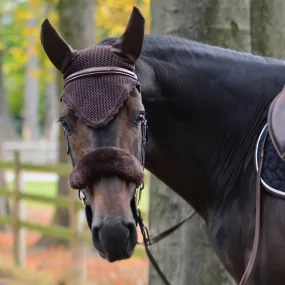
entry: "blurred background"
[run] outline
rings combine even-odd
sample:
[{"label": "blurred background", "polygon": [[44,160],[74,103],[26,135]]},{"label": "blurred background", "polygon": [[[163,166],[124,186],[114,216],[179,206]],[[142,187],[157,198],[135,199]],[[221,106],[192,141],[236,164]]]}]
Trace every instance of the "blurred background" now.
[{"label": "blurred background", "polygon": [[[149,263],[142,247],[138,245],[132,259],[111,264],[101,258],[93,248],[84,213],[76,193],[68,188],[67,177],[71,169],[62,130],[57,122],[59,110],[59,95],[62,89],[61,77],[48,60],[40,45],[40,27],[43,20],[47,17],[74,49],[83,49],[109,36],[118,36],[123,32],[134,5],[140,9],[146,20],[146,33],[170,34],[214,45],[283,59],[285,52],[285,0],[123,0],[0,0],[0,285],[82,284],[109,285],[129,284],[134,285],[157,285],[162,283]],[[163,271],[174,285],[193,285],[234,284],[220,264],[208,241],[204,222],[198,216],[169,237],[153,247],[152,251]],[[146,171],[146,184],[141,203],[143,215],[152,235],[159,233],[179,221],[192,211],[191,207],[158,179]]]}]

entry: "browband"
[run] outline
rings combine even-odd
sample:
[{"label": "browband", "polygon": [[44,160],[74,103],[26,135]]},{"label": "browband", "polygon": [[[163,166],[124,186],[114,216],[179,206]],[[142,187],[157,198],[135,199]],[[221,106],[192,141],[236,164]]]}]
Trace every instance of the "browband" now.
[{"label": "browband", "polygon": [[88,76],[108,74],[108,75],[113,74],[124,75],[132,78],[136,80],[137,80],[137,75],[133,72],[129,70],[124,68],[114,67],[91,67],[93,68],[89,68],[81,70],[70,75],[64,80],[64,87],[65,87],[67,83],[76,79]]}]

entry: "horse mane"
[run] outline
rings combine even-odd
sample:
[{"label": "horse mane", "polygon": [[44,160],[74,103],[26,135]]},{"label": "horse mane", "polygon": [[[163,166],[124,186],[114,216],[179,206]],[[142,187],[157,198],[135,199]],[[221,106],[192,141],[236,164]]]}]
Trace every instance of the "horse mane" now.
[{"label": "horse mane", "polygon": [[[147,34],[145,36],[144,43],[140,59],[149,64],[155,72],[156,79],[159,84],[164,87],[164,91],[161,95],[166,99],[177,100],[181,102],[182,97],[186,99],[189,95],[189,90],[196,90],[199,88],[205,91],[203,86],[206,84],[213,89],[219,85],[225,88],[231,88],[228,93],[237,94],[244,98],[250,96],[253,104],[263,104],[260,95],[267,101],[268,97],[271,97],[272,89],[268,84],[260,81],[260,73],[264,78],[268,78],[269,74],[277,78],[283,75],[285,65],[285,61],[273,58],[256,55],[246,52],[242,52],[185,39],[177,36]],[[98,44],[102,45],[112,45],[117,39],[117,37],[111,37],[105,39]],[[256,89],[251,85],[261,85]],[[252,96],[257,91],[260,96]],[[224,86],[226,81],[228,86]]]},{"label": "horse mane", "polygon": [[[213,46],[208,44],[171,35],[164,35],[147,34],[145,37],[144,44],[142,52],[142,56],[154,57],[158,59],[164,59],[166,54],[173,55],[173,50],[179,50],[181,54],[184,54],[191,57],[196,56],[203,56],[209,58],[221,58],[226,59],[232,61],[241,61],[243,62],[248,61],[257,63],[262,64],[285,64],[284,60],[252,54],[248,52],[244,52],[222,47],[217,46]],[[103,40],[98,43],[100,45],[112,45],[119,37],[110,37]]]}]

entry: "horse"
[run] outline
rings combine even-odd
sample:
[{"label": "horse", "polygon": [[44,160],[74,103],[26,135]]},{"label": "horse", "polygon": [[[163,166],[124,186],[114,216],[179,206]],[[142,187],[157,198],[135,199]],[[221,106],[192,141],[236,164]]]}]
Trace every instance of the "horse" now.
[{"label": "horse", "polygon": [[[258,165],[254,163],[257,144],[268,118],[269,109],[273,101],[283,88],[285,81],[285,61],[235,51],[188,40],[176,36],[144,34],[144,19],[138,8],[134,7],[124,33],[119,37],[108,38],[83,50],[78,51],[69,46],[46,18],[41,27],[41,43],[50,61],[63,74],[64,88],[60,98],[62,106],[59,119],[67,136],[68,148],[74,167],[69,177],[71,188],[79,189],[86,206],[87,220],[92,234],[93,244],[103,258],[111,262],[130,258],[137,243],[137,218],[134,209],[134,199],[137,187],[143,182],[143,168],[147,169],[188,202],[205,221],[210,242],[225,268],[237,282],[241,279],[250,257],[255,233],[257,170]],[[279,285],[285,283],[285,256],[281,250],[285,242],[285,200],[271,193],[261,183],[261,223],[259,237],[260,243],[250,281],[254,285]],[[148,134],[146,139],[146,119],[148,124]]]}]

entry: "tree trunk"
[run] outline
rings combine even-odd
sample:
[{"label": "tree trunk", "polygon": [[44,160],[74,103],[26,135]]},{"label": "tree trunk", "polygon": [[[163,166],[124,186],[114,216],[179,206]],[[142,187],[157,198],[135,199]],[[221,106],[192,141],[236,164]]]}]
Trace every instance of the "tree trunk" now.
[{"label": "tree trunk", "polygon": [[[36,141],[40,138],[39,121],[39,88],[37,72],[38,72],[38,57],[35,51],[35,36],[30,36],[29,39],[30,44],[27,53],[28,53],[29,59],[26,64],[25,73],[24,103],[24,109],[23,136],[25,140],[32,140]],[[29,23],[30,27],[34,27],[38,24],[35,19],[31,19]]]},{"label": "tree trunk", "polygon": [[[4,86],[3,64],[3,51],[0,50],[0,140],[1,144],[4,140],[15,140],[19,139],[12,121],[11,115],[8,106],[7,97]],[[1,160],[3,158],[1,157],[0,157]]]},{"label": "tree trunk", "polygon": [[58,140],[59,132],[59,125],[57,121],[59,112],[58,111],[58,90],[56,76],[56,71],[54,67],[52,67],[49,71],[52,75],[52,80],[48,84],[46,90],[46,111],[44,128],[44,132],[45,138],[51,141],[55,141]]},{"label": "tree trunk", "polygon": [[74,0],[60,0],[58,5],[58,9],[60,20],[60,31],[65,40],[75,49],[84,49],[93,44],[95,39],[95,22],[94,18],[95,12],[95,0],[80,0],[82,1]]},{"label": "tree trunk", "polygon": [[[95,23],[94,19],[95,11],[94,12],[95,0],[84,0],[80,1],[76,0],[60,0],[58,6],[59,20],[60,18],[59,26],[59,30],[64,39],[71,45],[73,49],[78,49],[76,50],[84,49],[93,44],[94,44],[95,34]],[[59,155],[60,162],[65,163],[69,161],[69,159],[66,153],[66,143],[65,138],[63,134],[63,130],[61,127],[60,132]],[[68,210],[59,208],[55,216],[55,221],[60,225],[69,223],[68,220]],[[60,177],[58,184],[58,188],[59,194],[64,195],[68,195],[69,187],[67,177]],[[59,84],[60,88],[60,92],[62,89],[62,84]],[[75,14],[78,17],[74,17]]]},{"label": "tree trunk", "polygon": [[265,56],[280,58],[284,59],[285,55],[285,20],[284,16],[285,10],[285,2],[282,0],[251,0],[251,23],[252,45],[252,51],[253,53]]},{"label": "tree trunk", "polygon": [[[93,44],[94,44],[95,34],[95,23],[94,19],[95,11],[94,12],[95,4],[95,0],[59,0],[58,6],[59,20],[59,31],[62,36],[73,49],[84,49]],[[54,218],[54,223],[65,227],[69,226],[69,214],[68,209],[57,207]],[[59,159],[60,163],[66,163],[70,161],[68,156],[66,153],[66,143],[62,127],[60,128],[59,135]],[[58,183],[58,194],[61,195],[68,196],[70,190],[67,177],[60,177]],[[52,239],[45,237],[38,243],[41,245],[48,245],[56,243],[66,243],[65,241]],[[58,87],[59,89],[57,93],[60,94],[62,90],[62,75],[58,73]]]},{"label": "tree trunk", "polygon": [[[184,0],[152,0],[151,14],[152,22],[152,33],[159,34],[170,34],[202,42],[234,49],[250,51],[249,9],[249,0],[194,0],[190,1]],[[191,285],[233,284],[233,280],[227,274],[208,241],[206,226],[204,222],[200,217],[196,216],[171,236],[152,247],[152,251],[162,270],[173,284],[188,285],[191,279]],[[184,200],[152,175],[151,183],[150,204],[150,211],[149,215],[151,236],[156,234],[179,222],[193,210]],[[149,285],[161,284],[161,280],[150,264]]]},{"label": "tree trunk", "polygon": [[207,31],[205,41],[206,43],[231,49],[241,51],[251,52],[251,45],[250,22],[250,0],[220,0],[216,1],[212,1],[207,10],[206,23],[207,27]]},{"label": "tree trunk", "polygon": [[[17,139],[16,131],[13,125],[8,107],[6,95],[4,87],[3,68],[3,53],[4,52],[0,51],[0,160],[4,158],[4,151],[3,144],[5,140],[12,139]],[[0,216],[5,216],[9,215],[10,211],[8,200],[0,196]],[[0,168],[0,188],[6,188],[7,185],[5,177],[5,171]],[[1,226],[0,229],[6,229],[6,226]]]}]

